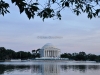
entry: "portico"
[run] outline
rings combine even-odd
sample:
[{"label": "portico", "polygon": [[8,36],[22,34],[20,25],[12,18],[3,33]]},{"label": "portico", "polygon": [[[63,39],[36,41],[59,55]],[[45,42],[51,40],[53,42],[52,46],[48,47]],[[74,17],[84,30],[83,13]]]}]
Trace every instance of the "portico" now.
[{"label": "portico", "polygon": [[59,57],[60,56],[59,52],[60,54],[60,49],[57,48],[52,45],[53,44],[47,43],[49,44],[44,45],[40,51],[40,56],[43,57],[47,58],[48,57],[53,57],[51,58]]}]

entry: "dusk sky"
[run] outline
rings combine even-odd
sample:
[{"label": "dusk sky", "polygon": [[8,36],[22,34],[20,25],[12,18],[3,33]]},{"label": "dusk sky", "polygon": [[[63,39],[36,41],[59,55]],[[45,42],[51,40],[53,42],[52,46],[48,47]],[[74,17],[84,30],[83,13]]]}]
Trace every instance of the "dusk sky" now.
[{"label": "dusk sky", "polygon": [[[7,14],[3,17],[4,16],[0,15],[0,47],[4,47],[7,49],[11,49],[17,51],[21,51],[19,50],[26,51],[31,51],[31,50],[40,48],[47,43],[51,43],[56,47],[62,50],[61,51],[63,54],[64,52],[71,53],[83,51],[87,53],[100,54],[100,23],[100,18],[95,18],[91,19],[91,20],[87,18],[87,14],[83,14],[83,12],[80,16],[76,16],[71,10],[67,8],[67,9],[62,11],[62,20],[55,19],[55,21],[53,18],[49,19],[45,19],[43,23],[43,21],[42,19],[36,16],[35,17],[34,19],[29,20],[25,14],[24,13],[20,15],[18,8],[14,5],[10,4],[10,9],[9,7],[10,13],[11,14]],[[48,37],[48,38],[40,38],[38,37]],[[48,36],[52,37],[53,38],[49,38],[50,37]],[[10,1],[9,3],[11,3]]]}]

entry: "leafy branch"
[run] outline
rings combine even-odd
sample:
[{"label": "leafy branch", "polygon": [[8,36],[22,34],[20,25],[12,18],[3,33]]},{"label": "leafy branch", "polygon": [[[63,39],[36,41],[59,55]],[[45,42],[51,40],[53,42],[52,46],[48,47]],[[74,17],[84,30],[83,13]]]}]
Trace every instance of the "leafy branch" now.
[{"label": "leafy branch", "polygon": [[[12,3],[16,5],[14,6],[17,6],[19,9],[20,14],[24,12],[27,16],[29,19],[34,18],[35,14],[36,15],[43,19],[44,22],[44,19],[49,18],[57,17],[60,21],[61,19],[61,14],[60,12],[64,9],[68,8],[77,15],[79,15],[83,13],[86,13],[88,18],[92,19],[94,17],[99,17],[100,10],[99,6],[100,8],[100,0],[45,0],[48,1],[44,3],[46,4],[43,4],[39,1],[41,0],[11,0]],[[9,3],[7,3],[3,0],[0,0],[0,15],[4,15],[3,16],[8,13],[10,13],[9,9],[8,11],[9,6],[10,8]],[[56,5],[54,8],[53,5]]]}]

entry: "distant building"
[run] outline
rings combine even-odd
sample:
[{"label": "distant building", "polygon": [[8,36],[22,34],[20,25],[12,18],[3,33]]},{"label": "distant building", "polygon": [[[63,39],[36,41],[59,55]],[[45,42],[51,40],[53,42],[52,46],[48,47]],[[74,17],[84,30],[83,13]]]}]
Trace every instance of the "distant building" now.
[{"label": "distant building", "polygon": [[50,43],[48,43],[44,45],[40,50],[40,57],[43,58],[59,58],[60,56],[60,49],[57,48]]}]

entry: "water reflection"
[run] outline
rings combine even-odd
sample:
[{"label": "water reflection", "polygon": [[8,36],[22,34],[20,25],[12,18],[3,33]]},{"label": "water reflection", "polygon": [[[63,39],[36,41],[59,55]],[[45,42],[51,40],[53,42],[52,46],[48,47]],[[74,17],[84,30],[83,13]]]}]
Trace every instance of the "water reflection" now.
[{"label": "water reflection", "polygon": [[72,69],[74,71],[78,70],[79,71],[84,73],[85,71],[90,70],[99,70],[100,68],[100,66],[96,65],[61,65],[61,69],[64,71],[66,71]]},{"label": "water reflection", "polygon": [[42,65],[32,65],[31,69],[32,71],[32,73],[41,73],[43,75],[59,75],[60,73],[60,69],[59,65],[55,64],[46,64]]},{"label": "water reflection", "polygon": [[30,66],[26,66],[22,65],[18,66],[17,64],[17,66],[13,65],[0,65],[0,74],[4,74],[6,72],[11,72],[15,70],[24,71],[30,69]]},{"label": "water reflection", "polygon": [[[40,64],[26,65],[0,65],[0,75],[2,74],[3,75],[7,74],[6,75],[8,74],[6,73],[10,73],[14,72],[12,73],[17,74],[19,72],[20,75],[21,75],[22,72],[25,72],[23,73],[24,75],[26,70],[28,74],[28,75],[32,75],[30,74],[35,75],[63,75],[63,72],[68,74],[68,72],[73,72],[73,74],[77,72],[77,71],[81,73],[78,74],[79,75],[82,73],[85,73],[91,71],[91,72],[94,71],[98,71],[100,74],[100,65],[66,65],[54,63],[42,63],[44,64]],[[86,74],[84,75],[89,75],[87,74]],[[17,69],[17,73],[16,71]]]}]

